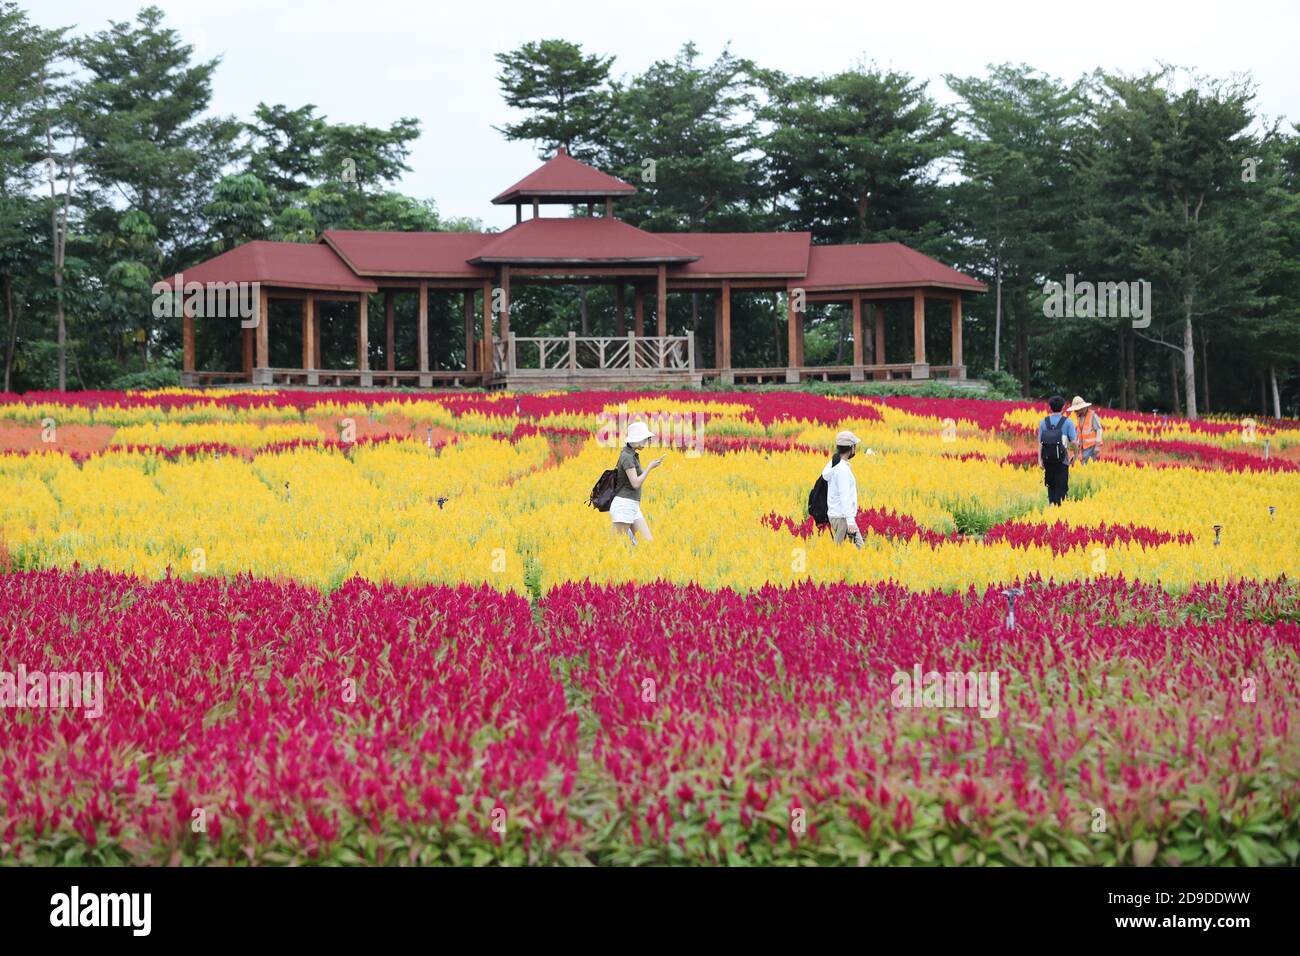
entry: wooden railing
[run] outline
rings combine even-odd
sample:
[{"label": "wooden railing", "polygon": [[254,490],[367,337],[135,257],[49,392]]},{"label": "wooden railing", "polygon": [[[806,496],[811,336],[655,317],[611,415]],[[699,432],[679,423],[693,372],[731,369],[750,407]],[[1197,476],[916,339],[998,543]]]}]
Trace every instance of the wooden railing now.
[{"label": "wooden railing", "polygon": [[690,336],[637,337],[633,333],[623,337],[580,336],[572,332],[566,337],[522,337],[510,333],[506,342],[498,339],[494,342],[495,360],[494,367],[499,374],[544,377],[583,377],[585,372],[592,377],[631,372],[674,372],[693,373],[695,369],[694,337]]}]

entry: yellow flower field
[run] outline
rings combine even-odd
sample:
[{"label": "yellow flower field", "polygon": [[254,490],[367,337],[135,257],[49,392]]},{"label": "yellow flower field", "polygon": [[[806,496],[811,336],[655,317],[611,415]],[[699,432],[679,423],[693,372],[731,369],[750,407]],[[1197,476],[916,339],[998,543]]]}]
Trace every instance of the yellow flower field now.
[{"label": "yellow flower field", "polygon": [[[24,567],[102,567],[147,577],[251,574],[292,579],[331,589],[353,575],[377,581],[488,583],[505,591],[546,590],[564,581],[666,581],[743,588],[811,581],[899,581],[913,588],[963,589],[1039,575],[1065,581],[1105,574],[1157,581],[1178,589],[1199,581],[1296,575],[1300,532],[1300,471],[1145,467],[1107,459],[1073,471],[1076,495],[1058,509],[1048,507],[1039,471],[1006,462],[1017,434],[861,400],[836,402],[814,412],[766,416],[754,402],[641,397],[568,408],[561,397],[531,396],[526,401],[555,407],[518,413],[513,396],[483,397],[470,408],[434,401],[319,401],[306,410],[274,405],[240,408],[217,403],[228,395],[204,393],[194,403],[167,410],[111,405],[59,418],[120,419],[107,448],[83,461],[59,453],[0,456],[0,539],[11,563]],[[667,450],[668,462],[647,485],[642,506],[656,539],[634,547],[611,536],[608,517],[585,504],[594,479],[612,464],[617,451],[595,438],[616,410],[632,416],[697,415],[715,448]],[[868,546],[861,552],[770,524],[779,517],[803,523],[805,498],[838,429],[854,429],[867,449],[853,461],[862,508],[904,516],[945,538],[936,543],[864,529]],[[1075,527],[1132,526],[1176,537],[1162,544],[1084,543],[1064,551],[979,537],[990,524],[1032,525],[1059,521]],[[322,446],[316,419],[400,417],[417,428],[432,423],[460,435],[453,445],[432,448],[413,437],[343,448]],[[207,444],[244,448],[247,454],[165,454],[169,450]],[[52,411],[44,404],[25,413],[6,407],[10,422],[31,421]],[[1011,409],[1003,418],[1028,432],[1037,413]],[[1180,443],[1196,433],[1182,423],[1169,434]],[[259,455],[264,446],[291,441],[298,447]],[[519,424],[534,426],[535,434],[505,435]],[[1213,433],[1204,445],[1223,448],[1222,434]]]}]

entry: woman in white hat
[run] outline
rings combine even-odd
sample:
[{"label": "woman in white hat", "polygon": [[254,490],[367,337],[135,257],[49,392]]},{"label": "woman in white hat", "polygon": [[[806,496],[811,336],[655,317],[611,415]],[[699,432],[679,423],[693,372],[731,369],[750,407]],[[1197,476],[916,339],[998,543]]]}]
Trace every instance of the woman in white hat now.
[{"label": "woman in white hat", "polygon": [[637,450],[645,446],[654,435],[644,422],[636,421],[629,424],[625,447],[620,452],[616,467],[615,494],[609,509],[612,523],[612,532],[616,535],[627,534],[635,545],[638,535],[648,541],[653,539],[650,530],[640,508],[641,490],[650,472],[662,464],[664,456],[651,460],[643,471]]}]

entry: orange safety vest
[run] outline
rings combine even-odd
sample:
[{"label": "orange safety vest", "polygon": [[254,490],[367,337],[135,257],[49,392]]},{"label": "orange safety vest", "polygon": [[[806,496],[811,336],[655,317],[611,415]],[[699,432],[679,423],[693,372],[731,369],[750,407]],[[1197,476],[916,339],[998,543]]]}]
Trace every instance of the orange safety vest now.
[{"label": "orange safety vest", "polygon": [[1098,421],[1094,411],[1089,408],[1076,413],[1076,425],[1081,449],[1086,450],[1098,445]]}]

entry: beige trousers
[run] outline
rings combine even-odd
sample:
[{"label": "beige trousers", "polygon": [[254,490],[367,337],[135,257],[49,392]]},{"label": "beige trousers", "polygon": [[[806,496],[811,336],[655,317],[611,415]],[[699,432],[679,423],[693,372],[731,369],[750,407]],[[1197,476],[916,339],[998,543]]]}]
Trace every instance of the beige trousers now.
[{"label": "beige trousers", "polygon": [[849,524],[849,519],[842,517],[830,517],[829,522],[835,544],[841,544],[847,537],[851,538],[859,549],[863,546],[863,536],[855,527],[850,531]]}]

